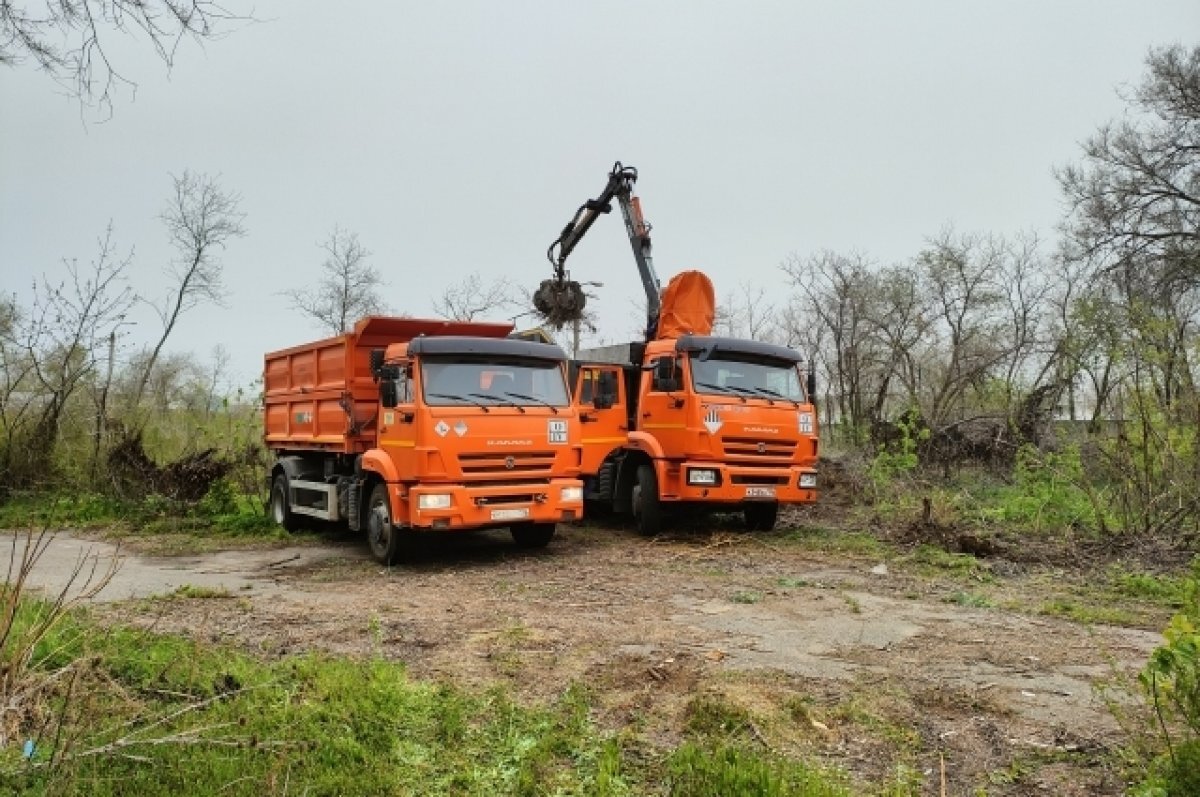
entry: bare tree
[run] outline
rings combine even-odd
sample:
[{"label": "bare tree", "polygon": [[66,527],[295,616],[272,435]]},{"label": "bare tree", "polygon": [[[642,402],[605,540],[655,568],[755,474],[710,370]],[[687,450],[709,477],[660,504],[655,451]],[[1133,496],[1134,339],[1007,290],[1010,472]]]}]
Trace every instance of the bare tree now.
[{"label": "bare tree", "polygon": [[1092,370],[1098,398],[1096,412],[1122,379],[1134,378],[1134,371],[1120,375],[1117,360],[1134,369],[1136,377],[1166,408],[1195,393],[1195,347],[1190,342],[1198,323],[1196,291],[1200,291],[1200,46],[1177,45],[1150,51],[1143,82],[1126,98],[1130,112],[1119,121],[1102,126],[1083,146],[1083,163],[1058,170],[1059,181],[1070,209],[1065,225],[1067,257],[1090,270],[1090,286],[1081,309],[1102,348],[1096,352],[1099,368]]},{"label": "bare tree", "polygon": [[325,242],[320,245],[326,255],[321,267],[323,274],[317,286],[310,290],[293,289],[285,292],[293,308],[317,321],[321,327],[333,335],[345,333],[359,319],[365,316],[386,312],[386,305],[376,293],[384,284],[381,274],[366,262],[371,254],[360,242],[357,234],[336,227]]},{"label": "bare tree", "polygon": [[780,266],[798,292],[787,313],[787,338],[805,337],[804,328],[821,327],[826,333],[820,336],[806,335],[812,340],[819,339],[824,345],[814,352],[832,396],[833,407],[826,410],[834,413],[851,439],[858,439],[871,422],[871,398],[879,393],[879,386],[890,363],[885,347],[876,333],[878,325],[871,320],[878,316],[877,268],[862,254],[842,255],[829,250],[804,258],[794,255]]},{"label": "bare tree", "polygon": [[486,283],[478,272],[473,272],[460,282],[445,289],[433,303],[434,312],[440,317],[460,321],[471,321],[487,313],[518,306],[517,292],[514,287],[507,279],[500,277]]},{"label": "bare tree", "polygon": [[220,303],[223,299],[223,266],[218,256],[230,240],[244,235],[244,215],[238,210],[239,196],[224,191],[213,178],[185,171],[180,177],[173,176],[173,194],[161,218],[166,226],[171,244],[177,255],[166,271],[175,281],[163,304],[155,308],[162,320],[163,330],[149,356],[145,359],[133,402],[135,408],[140,402],[163,348],[182,314],[204,302]]},{"label": "bare tree", "polygon": [[6,309],[0,344],[5,365],[3,415],[4,438],[0,458],[0,483],[12,487],[48,475],[60,434],[60,428],[69,403],[81,386],[91,377],[136,299],[124,281],[131,255],[120,259],[116,254],[111,225],[98,241],[99,253],[89,268],[83,271],[75,260],[63,260],[69,277],[56,285],[44,278],[34,286],[35,293],[31,309],[25,314],[16,313],[15,304]]},{"label": "bare tree", "polygon": [[111,35],[140,35],[146,38],[155,52],[169,70],[174,64],[179,45],[186,39],[202,42],[217,39],[232,22],[248,20],[211,0],[48,0],[24,2],[0,0],[0,64],[12,66],[28,59],[83,101],[111,109],[113,89],[120,84],[136,90],[136,83],[124,76],[112,59],[108,43]]},{"label": "bare tree", "polygon": [[979,386],[992,369],[1001,364],[1013,346],[996,314],[1005,301],[998,279],[1004,246],[996,240],[973,236],[958,236],[947,230],[932,241],[930,247],[918,256],[917,263],[929,293],[930,310],[937,318],[937,326],[930,329],[938,336],[927,336],[926,341],[935,349],[926,360],[925,371],[928,384],[922,409],[926,421],[935,430],[963,419],[966,412],[966,395],[972,386]]},{"label": "bare tree", "polygon": [[714,329],[727,336],[764,341],[773,341],[779,337],[777,326],[778,314],[774,305],[767,300],[766,288],[760,285],[756,286],[747,280],[739,284],[738,294],[727,294],[725,298],[717,303],[715,310]]},{"label": "bare tree", "polygon": [[1152,283],[1200,280],[1200,46],[1174,46],[1151,51],[1147,59],[1149,71],[1141,86],[1128,99],[1133,113],[1121,121],[1101,127],[1084,145],[1084,163],[1060,169],[1057,177],[1071,208],[1066,227],[1073,255],[1107,269],[1132,268],[1148,272]]}]

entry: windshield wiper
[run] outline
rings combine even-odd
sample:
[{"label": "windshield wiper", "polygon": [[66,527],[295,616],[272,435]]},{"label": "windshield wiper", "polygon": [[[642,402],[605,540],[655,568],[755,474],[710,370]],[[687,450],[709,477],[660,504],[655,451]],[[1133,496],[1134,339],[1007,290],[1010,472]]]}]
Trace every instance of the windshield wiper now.
[{"label": "windshield wiper", "polygon": [[730,388],[718,384],[696,381],[696,386],[708,388],[724,392],[730,392]]},{"label": "windshield wiper", "polygon": [[470,395],[493,400],[505,406],[512,406],[517,408],[522,413],[526,412],[525,408],[510,400],[505,399],[499,395],[490,393],[481,393],[473,392]]},{"label": "windshield wiper", "polygon": [[797,408],[801,405],[796,400],[786,396],[772,389],[764,387],[757,387],[755,390],[793,403]]},{"label": "windshield wiper", "polygon": [[555,406],[544,399],[538,397],[509,391],[504,391],[505,395],[511,396],[522,399],[535,402],[550,408],[554,414],[558,414],[558,410]]},{"label": "windshield wiper", "polygon": [[754,395],[754,391],[743,388],[736,388],[732,385],[724,384],[714,384],[711,382],[697,382],[696,384],[701,386],[701,388],[710,388],[724,392],[731,392],[745,403],[746,398],[744,394]]},{"label": "windshield wiper", "polygon": [[456,401],[460,401],[472,404],[481,408],[486,412],[490,412],[488,405],[478,401],[473,400],[469,397],[457,394],[435,393],[426,393],[426,397],[444,398]]}]

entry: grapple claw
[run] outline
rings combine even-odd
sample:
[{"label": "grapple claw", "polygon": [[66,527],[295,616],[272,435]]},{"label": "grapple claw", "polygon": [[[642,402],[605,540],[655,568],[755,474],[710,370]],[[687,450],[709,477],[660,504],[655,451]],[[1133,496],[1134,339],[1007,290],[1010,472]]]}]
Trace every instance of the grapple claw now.
[{"label": "grapple claw", "polygon": [[555,278],[542,281],[533,296],[534,307],[547,323],[557,329],[582,318],[587,298],[580,283],[575,281]]}]

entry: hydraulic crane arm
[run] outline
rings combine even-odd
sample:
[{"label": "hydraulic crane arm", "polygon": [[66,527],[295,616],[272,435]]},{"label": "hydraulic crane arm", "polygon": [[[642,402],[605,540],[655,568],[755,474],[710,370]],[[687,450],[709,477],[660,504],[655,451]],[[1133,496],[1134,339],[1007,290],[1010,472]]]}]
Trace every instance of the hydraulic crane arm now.
[{"label": "hydraulic crane arm", "polygon": [[[613,198],[619,203],[638,270],[646,296],[648,321],[647,336],[651,337],[656,327],[661,305],[659,280],[654,270],[651,252],[650,226],[644,221],[638,197],[632,192],[638,175],[636,168],[622,165],[618,160],[609,173],[607,185],[599,196],[585,201],[546,252],[554,270],[554,277],[548,290],[545,282],[539,291],[574,297],[573,283],[568,281],[565,266],[566,259],[599,216],[611,212]],[[573,302],[548,302],[543,294],[543,303],[565,305]],[[582,311],[583,301],[576,301],[578,311]],[[546,315],[552,315],[539,306]]]}]

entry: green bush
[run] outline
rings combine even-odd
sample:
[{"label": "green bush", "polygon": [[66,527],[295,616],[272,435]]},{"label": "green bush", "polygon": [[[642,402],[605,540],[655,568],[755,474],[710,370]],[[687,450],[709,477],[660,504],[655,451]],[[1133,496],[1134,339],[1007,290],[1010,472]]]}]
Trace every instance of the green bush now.
[{"label": "green bush", "polygon": [[1149,772],[1138,793],[1147,796],[1171,797],[1200,794],[1200,559],[1193,563],[1192,577],[1185,582],[1183,606],[1164,631],[1164,643],[1154,651],[1139,677],[1140,684],[1155,713],[1163,750],[1150,765]]},{"label": "green bush", "polygon": [[877,496],[886,491],[895,481],[912,473],[919,466],[918,445],[929,438],[929,429],[919,426],[919,414],[914,411],[907,411],[895,423],[900,438],[892,442],[880,446],[867,468],[867,476]]},{"label": "green bush", "polygon": [[1013,489],[1005,492],[998,506],[997,520],[1021,525],[1034,531],[1099,530],[1101,523],[1096,508],[1088,493],[1082,486],[1086,483],[1080,451],[1075,445],[1058,452],[1045,452],[1026,444],[1018,450],[1013,472]]}]

